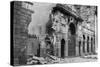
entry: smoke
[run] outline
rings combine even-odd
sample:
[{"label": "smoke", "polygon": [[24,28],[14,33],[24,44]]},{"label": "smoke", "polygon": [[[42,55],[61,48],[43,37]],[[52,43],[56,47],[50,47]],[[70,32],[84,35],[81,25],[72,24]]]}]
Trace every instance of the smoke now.
[{"label": "smoke", "polygon": [[45,29],[45,24],[47,23],[49,19],[49,15],[52,8],[53,6],[54,8],[55,4],[49,3],[37,3],[35,2],[33,6],[33,9],[34,13],[32,15],[32,20],[30,24],[29,23],[28,32],[30,34],[34,34],[39,35],[39,31],[40,27],[40,25],[43,32]]}]

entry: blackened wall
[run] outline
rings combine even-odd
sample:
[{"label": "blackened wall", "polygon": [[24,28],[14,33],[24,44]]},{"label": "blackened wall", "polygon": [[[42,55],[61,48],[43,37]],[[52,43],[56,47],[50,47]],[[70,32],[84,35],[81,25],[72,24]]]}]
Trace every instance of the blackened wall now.
[{"label": "blackened wall", "polygon": [[[18,1],[14,1],[12,2],[11,3],[11,7],[12,5],[11,10],[11,16],[14,16],[12,17],[11,18],[12,21],[11,22],[12,24],[10,25],[14,26],[10,28],[13,28],[12,31],[13,29],[12,33],[13,31],[12,35],[13,39],[13,44],[10,46],[14,46],[13,47],[11,51],[13,51],[13,53],[11,57],[12,57],[11,61],[11,65],[13,65],[24,64],[25,62],[25,60],[22,60],[25,59],[25,52],[27,51],[25,51],[27,43],[26,44],[28,37],[27,38],[28,33],[28,29],[27,29],[29,24],[31,21],[31,14],[34,12],[28,9],[23,7],[22,4],[24,2]],[[21,61],[22,62],[24,63],[20,63],[20,61],[19,56],[20,57],[23,56],[23,58]]]}]

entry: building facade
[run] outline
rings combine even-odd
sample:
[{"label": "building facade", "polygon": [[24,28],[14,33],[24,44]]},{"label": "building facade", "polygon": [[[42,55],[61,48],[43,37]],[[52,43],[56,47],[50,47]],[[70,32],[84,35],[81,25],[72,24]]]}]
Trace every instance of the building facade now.
[{"label": "building facade", "polygon": [[76,56],[77,52],[77,38],[78,32],[77,34],[78,28],[78,23],[82,22],[82,17],[81,19],[79,15],[78,15],[73,11],[72,10],[71,8],[70,8],[66,5],[57,4],[56,7],[53,8],[51,16],[52,20],[52,29],[54,29],[54,30],[52,34],[52,35],[54,39],[53,43],[54,47],[55,51],[54,49],[55,56],[62,57],[63,58],[69,56]]},{"label": "building facade", "polygon": [[78,51],[80,51],[79,55],[84,55],[82,56],[87,55],[95,54],[96,53],[97,43],[94,42],[97,42],[97,13],[96,15],[97,11],[97,7],[95,6],[89,6],[91,7],[86,6],[82,6],[78,9],[80,9],[80,15],[83,19],[84,21],[82,23],[78,24],[78,28],[79,26],[78,31],[79,29],[78,33],[80,34],[78,36],[79,40],[78,38],[79,42],[79,46],[80,50]]},{"label": "building facade", "polygon": [[[95,21],[97,20],[95,12],[96,11],[95,7],[96,9],[96,5],[94,8],[93,6],[89,8],[88,7],[86,11],[82,10],[84,9],[88,6],[78,7],[78,8],[77,10],[75,6],[72,6],[57,4],[56,7],[53,8],[52,11],[51,15],[50,15],[52,19],[51,20],[51,24],[52,24],[51,28],[54,30],[50,31],[53,33],[50,34],[49,32],[49,35],[53,36],[53,41],[54,51],[54,55],[58,57],[65,58],[63,57],[79,56],[84,56],[88,55],[95,54],[96,48],[95,50],[96,46],[95,39],[97,34],[95,32],[97,31],[95,27],[97,22]],[[91,10],[89,13],[88,11],[91,9]],[[85,14],[87,15],[84,15]]]}]

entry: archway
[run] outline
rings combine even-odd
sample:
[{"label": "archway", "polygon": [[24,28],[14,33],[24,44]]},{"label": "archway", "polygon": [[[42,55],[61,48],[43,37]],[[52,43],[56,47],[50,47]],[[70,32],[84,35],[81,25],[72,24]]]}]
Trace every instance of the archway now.
[{"label": "archway", "polygon": [[74,24],[72,23],[70,23],[69,28],[71,35],[74,35],[76,31],[75,29],[76,29]]},{"label": "archway", "polygon": [[79,57],[81,54],[81,39],[79,42]]},{"label": "archway", "polygon": [[64,58],[64,53],[65,41],[63,38],[61,41],[61,57]]},{"label": "archway", "polygon": [[91,52],[93,52],[93,38],[91,38]]},{"label": "archway", "polygon": [[83,35],[83,51],[85,54],[85,35]]},{"label": "archway", "polygon": [[87,51],[89,54],[89,36],[87,36]]},{"label": "archway", "polygon": [[70,23],[69,27],[68,40],[68,56],[75,56],[75,51],[76,39],[76,34],[75,36],[76,32],[76,29],[74,24],[72,23]]}]

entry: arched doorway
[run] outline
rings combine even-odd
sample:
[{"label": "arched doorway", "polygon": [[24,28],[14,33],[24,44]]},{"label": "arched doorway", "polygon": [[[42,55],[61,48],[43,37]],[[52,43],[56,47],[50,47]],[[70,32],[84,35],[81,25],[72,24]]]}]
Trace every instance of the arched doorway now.
[{"label": "arched doorway", "polygon": [[75,51],[76,39],[76,29],[74,24],[72,23],[71,22],[69,26],[68,37],[68,56],[75,56]]},{"label": "arched doorway", "polygon": [[81,39],[79,42],[79,56],[81,56]]},{"label": "arched doorway", "polygon": [[64,58],[64,53],[65,41],[63,38],[61,41],[61,57]]},{"label": "arched doorway", "polygon": [[87,51],[89,54],[89,36],[87,36]]},{"label": "arched doorway", "polygon": [[93,52],[93,38],[91,38],[91,52]]},{"label": "arched doorway", "polygon": [[85,54],[85,35],[83,35],[83,51]]},{"label": "arched doorway", "polygon": [[96,45],[95,37],[93,37],[93,52],[95,55],[96,51],[96,46],[95,43]]}]

